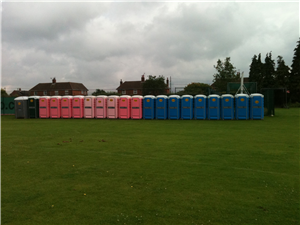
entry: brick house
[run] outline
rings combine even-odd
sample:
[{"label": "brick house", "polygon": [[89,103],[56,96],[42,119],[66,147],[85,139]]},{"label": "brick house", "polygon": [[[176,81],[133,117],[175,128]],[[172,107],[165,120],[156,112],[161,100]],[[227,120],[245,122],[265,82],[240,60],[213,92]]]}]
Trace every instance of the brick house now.
[{"label": "brick house", "polygon": [[[120,82],[120,86],[116,89],[119,94],[126,95],[143,95],[143,83],[145,82],[145,78],[143,74],[140,81],[127,81],[123,82],[121,78]],[[167,77],[167,85],[166,92],[168,95],[169,91],[169,81]]]},{"label": "brick house", "polygon": [[18,90],[14,90],[10,95],[12,97],[27,96],[29,96],[29,91],[20,90],[22,89],[20,87]]},{"label": "brick house", "polygon": [[56,82],[56,78],[52,78],[52,83],[40,83],[35,86],[29,90],[30,95],[43,96],[50,96],[59,95],[57,96],[70,95],[74,96],[77,95],[82,95],[86,96],[87,94],[88,89],[81,83],[67,82]]}]

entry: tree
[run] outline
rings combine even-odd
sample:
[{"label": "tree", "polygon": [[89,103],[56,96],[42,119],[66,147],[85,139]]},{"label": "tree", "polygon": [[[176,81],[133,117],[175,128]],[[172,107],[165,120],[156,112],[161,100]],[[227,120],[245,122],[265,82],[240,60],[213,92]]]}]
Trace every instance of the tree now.
[{"label": "tree", "polygon": [[149,75],[147,80],[143,83],[143,95],[147,95],[150,94],[155,95],[166,94],[167,85],[165,83],[165,78],[162,76],[161,75],[158,77],[150,75]]},{"label": "tree", "polygon": [[265,62],[263,66],[263,76],[262,87],[265,88],[270,88],[274,87],[275,81],[275,63],[273,59],[272,61],[272,54],[271,52],[266,54]]},{"label": "tree", "polygon": [[213,81],[214,83],[214,87],[219,91],[223,91],[227,90],[227,83],[230,82],[236,82],[240,81],[240,76],[237,72],[235,68],[231,63],[230,61],[230,57],[226,57],[225,61],[223,62],[219,59],[218,58],[217,65],[213,67],[217,70],[217,73],[213,75],[214,79]]},{"label": "tree", "polygon": [[256,82],[257,84],[257,88],[259,91],[262,87],[263,75],[263,63],[261,61],[261,54],[257,55],[259,56],[254,55],[253,59],[252,57],[252,62],[250,66],[249,77],[249,81],[252,82]]},{"label": "tree", "polygon": [[296,42],[298,43],[295,49],[294,50],[294,56],[292,61],[290,78],[289,81],[289,85],[288,85],[290,92],[290,98],[292,102],[300,102],[300,39]]},{"label": "tree", "polygon": [[106,95],[107,94],[104,90],[100,89],[96,89],[96,91],[91,94],[95,96],[100,95]]},{"label": "tree", "polygon": [[203,83],[196,83],[192,82],[194,83],[189,84],[185,87],[183,92],[184,94],[193,95],[201,94],[208,95],[208,88],[210,88],[210,85]]},{"label": "tree", "polygon": [[290,71],[289,73],[290,69],[286,64],[285,66],[285,61],[284,61],[282,56],[278,56],[277,59],[277,66],[275,74],[275,87],[282,87],[287,88],[289,79]]},{"label": "tree", "polygon": [[1,97],[8,97],[8,95],[5,89],[1,88]]}]

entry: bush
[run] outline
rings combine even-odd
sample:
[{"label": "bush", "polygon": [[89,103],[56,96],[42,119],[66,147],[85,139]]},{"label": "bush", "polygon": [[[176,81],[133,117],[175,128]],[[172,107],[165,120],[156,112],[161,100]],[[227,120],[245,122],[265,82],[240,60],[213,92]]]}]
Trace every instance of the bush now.
[{"label": "bush", "polygon": [[290,103],[289,106],[291,108],[300,108],[300,103],[298,102],[294,103]]}]

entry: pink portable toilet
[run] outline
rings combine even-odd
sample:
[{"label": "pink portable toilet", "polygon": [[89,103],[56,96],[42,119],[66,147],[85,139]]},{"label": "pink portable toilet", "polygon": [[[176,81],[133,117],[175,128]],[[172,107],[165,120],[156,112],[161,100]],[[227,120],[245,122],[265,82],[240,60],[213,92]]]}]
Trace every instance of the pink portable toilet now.
[{"label": "pink portable toilet", "polygon": [[114,95],[107,97],[107,118],[118,118],[119,105],[119,101],[120,97],[115,95]]},{"label": "pink portable toilet", "polygon": [[95,102],[95,118],[106,118],[107,116],[107,96],[103,95],[98,95],[97,97],[96,95]]},{"label": "pink portable toilet", "polygon": [[95,102],[95,96],[85,96],[84,99],[84,118],[94,118]]},{"label": "pink portable toilet", "polygon": [[133,97],[132,95],[131,102],[131,118],[134,119],[142,119],[143,115],[143,96],[138,95],[134,95]]},{"label": "pink portable toilet", "polygon": [[127,95],[122,95],[121,97],[120,95],[119,106],[119,118],[122,119],[130,119],[131,100],[131,96]]},{"label": "pink portable toilet", "polygon": [[75,118],[83,118],[84,114],[84,96],[80,95],[75,95],[77,96],[73,96],[72,107],[73,107],[72,112],[72,117]]},{"label": "pink portable toilet", "polygon": [[61,116],[61,96],[51,96],[50,99],[50,118],[60,118]]},{"label": "pink portable toilet", "polygon": [[43,96],[39,98],[39,117],[42,118],[49,118],[50,116],[50,97],[48,96]]},{"label": "pink portable toilet", "polygon": [[72,118],[72,104],[73,96],[71,96],[65,95],[67,96],[62,96],[61,101],[61,118]]},{"label": "pink portable toilet", "polygon": [[119,106],[119,118],[122,119],[128,119],[130,118],[131,106],[131,96],[127,95],[122,95],[121,97],[120,95]]}]

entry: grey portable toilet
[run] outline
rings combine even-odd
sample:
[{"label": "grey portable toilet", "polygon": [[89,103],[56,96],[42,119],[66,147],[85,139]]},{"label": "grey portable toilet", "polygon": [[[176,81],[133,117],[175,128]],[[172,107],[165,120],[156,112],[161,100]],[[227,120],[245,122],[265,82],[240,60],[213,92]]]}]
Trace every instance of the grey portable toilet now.
[{"label": "grey portable toilet", "polygon": [[28,97],[26,96],[20,96],[22,97],[18,97],[14,99],[15,103],[15,118],[22,118],[26,119],[24,118],[29,118],[28,115]]}]

